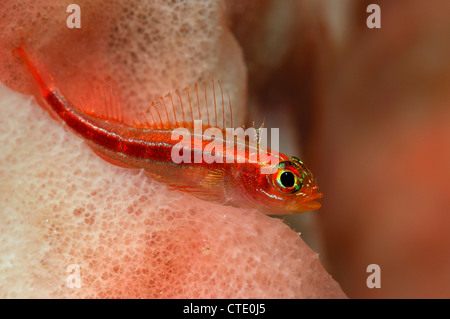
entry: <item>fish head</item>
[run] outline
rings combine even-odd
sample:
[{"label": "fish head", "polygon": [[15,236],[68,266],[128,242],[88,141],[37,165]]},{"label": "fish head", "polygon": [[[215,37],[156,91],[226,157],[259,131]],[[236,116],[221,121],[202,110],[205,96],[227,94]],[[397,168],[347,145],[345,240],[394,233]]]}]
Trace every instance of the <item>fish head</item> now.
[{"label": "fish head", "polygon": [[311,172],[298,158],[285,156],[277,163],[272,165],[272,170],[270,174],[259,175],[257,183],[251,183],[257,187],[247,187],[253,194],[254,203],[268,215],[276,215],[298,213],[320,209],[321,204],[315,200],[323,198],[323,194],[319,192],[317,184]]}]

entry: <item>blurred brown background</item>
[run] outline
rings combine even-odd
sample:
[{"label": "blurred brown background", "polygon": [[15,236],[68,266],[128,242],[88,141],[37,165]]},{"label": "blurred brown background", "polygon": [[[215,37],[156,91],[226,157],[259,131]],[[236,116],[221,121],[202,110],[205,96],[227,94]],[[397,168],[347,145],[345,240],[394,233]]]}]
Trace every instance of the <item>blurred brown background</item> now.
[{"label": "blurred brown background", "polygon": [[[302,233],[302,237],[320,253],[326,267],[351,298],[391,298],[450,297],[450,38],[450,3],[446,1],[276,1],[228,1],[232,28],[243,48],[249,71],[250,104],[254,115],[264,115],[267,126],[280,127],[281,150],[302,156],[318,178],[320,189],[324,192],[323,207],[317,212],[287,218],[287,222]],[[369,29],[366,24],[367,6],[373,2],[381,7],[381,29]],[[381,271],[381,288],[369,289],[366,284],[368,264],[379,264]]]}]

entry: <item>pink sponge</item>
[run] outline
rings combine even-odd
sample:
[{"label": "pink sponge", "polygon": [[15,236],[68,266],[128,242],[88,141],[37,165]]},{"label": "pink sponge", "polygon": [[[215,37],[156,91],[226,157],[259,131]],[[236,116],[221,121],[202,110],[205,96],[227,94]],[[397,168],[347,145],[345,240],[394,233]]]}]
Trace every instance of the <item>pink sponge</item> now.
[{"label": "pink sponge", "polygon": [[[72,101],[80,100],[88,95],[93,86],[101,80],[112,78],[119,87],[125,109],[133,115],[148,108],[153,101],[159,101],[160,97],[178,88],[180,91],[197,83],[202,87],[203,81],[211,85],[211,79],[222,81],[224,92],[229,92],[233,107],[234,125],[244,124],[246,99],[246,71],[240,47],[227,27],[225,16],[225,7],[221,1],[168,1],[162,0],[152,1],[134,0],[126,1],[114,0],[106,1],[82,0],[76,1],[80,8],[81,29],[69,29],[65,23],[70,14],[66,8],[75,1],[67,0],[42,0],[38,2],[30,0],[5,0],[1,2],[0,19],[4,27],[0,39],[0,80],[11,88],[24,93],[31,93],[29,78],[24,76],[22,70],[10,51],[21,42],[25,43],[32,53],[48,67],[61,91]],[[218,122],[222,124],[222,112],[218,112]],[[225,117],[230,118],[229,109],[225,107]],[[181,119],[181,109],[177,108],[178,118]],[[202,113],[206,115],[205,106],[201,104]]]},{"label": "pink sponge", "polygon": [[[156,298],[318,298],[345,297],[339,286],[322,267],[316,253],[306,246],[299,236],[279,220],[268,217],[256,211],[228,207],[206,202],[167,188],[147,177],[144,172],[116,167],[97,157],[81,140],[55,121],[31,99],[1,86],[0,91],[0,172],[1,198],[0,251],[1,297],[103,297]],[[69,265],[77,265],[80,270],[81,288],[70,288],[67,283]]]}]

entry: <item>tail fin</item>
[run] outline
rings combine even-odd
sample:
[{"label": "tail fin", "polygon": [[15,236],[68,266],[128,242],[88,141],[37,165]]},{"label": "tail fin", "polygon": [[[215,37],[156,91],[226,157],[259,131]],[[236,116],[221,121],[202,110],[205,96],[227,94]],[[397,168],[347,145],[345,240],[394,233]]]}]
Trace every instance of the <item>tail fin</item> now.
[{"label": "tail fin", "polygon": [[49,72],[47,72],[45,66],[37,60],[34,56],[30,54],[25,44],[22,41],[21,44],[12,50],[14,55],[24,63],[32,77],[34,81],[37,92],[33,92],[36,99],[43,109],[47,110],[52,117],[57,120],[60,120],[60,116],[59,116],[48,102],[47,97],[53,93],[55,89],[55,82],[53,78]]},{"label": "tail fin", "polygon": [[54,80],[50,74],[45,71],[45,66],[39,62],[35,57],[31,55],[23,42],[19,46],[13,49],[13,53],[15,54],[24,62],[39,88],[44,94],[44,96],[50,92],[51,92],[54,87]]}]

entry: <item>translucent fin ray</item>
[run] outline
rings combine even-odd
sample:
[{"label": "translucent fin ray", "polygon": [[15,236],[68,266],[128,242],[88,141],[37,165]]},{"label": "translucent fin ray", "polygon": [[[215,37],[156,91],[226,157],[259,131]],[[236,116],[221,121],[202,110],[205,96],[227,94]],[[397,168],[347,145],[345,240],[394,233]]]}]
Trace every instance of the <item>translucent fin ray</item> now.
[{"label": "translucent fin ray", "polygon": [[122,104],[119,90],[115,82],[111,80],[102,80],[95,86],[91,90],[84,98],[78,99],[77,108],[84,113],[104,119],[117,122],[124,123],[124,117]]},{"label": "translucent fin ray", "polygon": [[[177,127],[194,128],[194,120],[203,120],[203,127],[218,127],[224,131],[228,122],[233,129],[233,117],[232,106],[229,91],[224,89],[220,81],[211,80],[209,87],[206,82],[201,82],[204,89],[204,96],[199,90],[200,85],[196,83],[191,87],[187,87],[182,90],[176,89],[159,98],[151,104],[147,111],[151,118],[148,128],[165,129],[172,129]],[[144,120],[142,124],[135,121],[139,127],[147,127]],[[214,108],[213,119],[210,118],[210,108]],[[229,113],[226,112],[226,96],[228,99]],[[216,81],[219,85],[220,90],[216,90],[215,83]],[[218,103],[222,108],[222,112],[218,113]],[[196,106],[197,111],[193,112]],[[206,109],[206,113],[201,111]],[[202,117],[206,114],[206,118]]]}]

